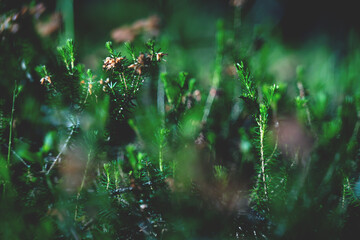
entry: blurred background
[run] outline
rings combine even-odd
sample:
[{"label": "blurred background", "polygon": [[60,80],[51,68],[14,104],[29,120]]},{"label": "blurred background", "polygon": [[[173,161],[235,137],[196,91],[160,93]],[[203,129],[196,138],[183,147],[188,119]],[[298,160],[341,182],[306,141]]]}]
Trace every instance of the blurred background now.
[{"label": "blurred background", "polygon": [[[169,53],[166,67],[168,72],[186,71],[199,80],[205,86],[210,84],[216,51],[216,21],[222,18],[225,22],[225,29],[231,37],[227,41],[229,55],[234,59],[228,59],[228,64],[232,65],[234,61],[252,56],[259,60],[250,65],[254,72],[269,71],[276,81],[288,81],[294,78],[296,66],[303,65],[307,70],[312,68],[319,74],[333,75],[336,71],[336,65],[348,55],[356,45],[360,25],[358,15],[356,11],[356,1],[346,0],[341,2],[335,1],[315,0],[298,1],[266,0],[262,1],[248,0],[232,0],[186,1],[159,0],[153,1],[140,0],[128,1],[113,1],[109,0],[101,1],[68,1],[64,0],[45,3],[47,9],[42,18],[48,19],[53,12],[61,12],[64,20],[61,30],[60,42],[69,37],[73,37],[76,41],[79,52],[80,61],[88,68],[100,67],[99,63],[107,53],[102,44],[108,40],[116,41],[121,48],[121,43],[128,41],[134,42],[135,46],[141,46],[143,42],[151,38],[157,39],[162,47],[162,51]],[[330,88],[336,86],[336,82],[329,83],[332,79],[323,84]],[[261,65],[258,61],[266,62],[266,66]]]},{"label": "blurred background", "polygon": [[[167,68],[171,71],[187,71],[194,75],[205,84],[210,77],[211,70],[216,49],[215,44],[216,21],[222,18],[225,22],[225,29],[234,35],[233,41],[234,49],[233,58],[245,58],[254,52],[261,54],[262,46],[269,46],[266,51],[273,53],[271,62],[275,62],[275,58],[280,57],[282,51],[292,59],[284,65],[290,65],[295,59],[304,58],[307,52],[312,53],[315,58],[321,54],[330,54],[324,60],[336,59],[346,56],[349,51],[349,42],[354,42],[360,27],[359,19],[356,9],[356,1],[345,0],[340,3],[336,1],[314,0],[299,1],[267,0],[262,1],[250,0],[203,0],[188,1],[162,0],[148,1],[144,0],[122,1],[106,0],[102,1],[90,0],[61,0],[43,2],[43,7],[36,17],[38,21],[37,28],[41,34],[51,39],[52,44],[56,45],[68,38],[74,38],[76,42],[80,60],[88,68],[100,67],[99,63],[106,54],[103,44],[108,40],[114,40],[120,47],[122,42],[131,41],[138,45],[151,38],[157,39],[164,46],[162,50],[169,53]],[[2,1],[2,10],[17,8],[19,9],[30,1]],[[271,68],[282,76],[287,74],[286,69],[280,70],[281,66]],[[302,52],[297,54],[289,52],[293,50]]]},{"label": "blurred background", "polygon": [[[168,232],[167,239],[221,239],[246,237],[257,239],[303,239],[309,236],[350,239],[351,232],[356,232],[359,215],[359,179],[360,45],[360,15],[355,1],[311,0],[90,0],[25,1],[5,0],[0,2],[0,134],[1,138],[0,175],[3,186],[12,181],[16,193],[2,202],[0,220],[8,224],[0,225],[10,237],[18,231],[18,238],[24,237],[31,218],[38,220],[30,228],[40,236],[61,239],[83,237],[96,239],[105,236],[109,239],[129,233],[128,239],[155,239],[154,235]],[[96,81],[103,77],[103,61],[109,54],[104,43],[111,40],[115,49],[126,55],[129,51],[124,43],[131,43],[139,54],[149,39],[155,39],[157,51],[167,53],[153,76],[148,76],[132,114],[121,123],[109,119],[107,102],[95,102],[75,125],[67,116],[72,114],[68,107],[54,105],[34,68],[45,63],[62,77],[57,62],[56,47],[66,44],[68,38],[75,39],[76,61],[84,64],[84,69],[92,69]],[[274,83],[278,87],[266,127],[267,155],[277,161],[270,166],[274,188],[270,210],[257,202],[264,199],[251,198],[259,171],[259,154],[257,106],[240,98],[243,90],[235,64],[242,61],[249,70],[261,100]],[[167,102],[161,73],[178,84],[182,77],[187,78],[181,97],[179,112]],[[71,150],[65,154],[63,163],[50,177],[43,174],[66,141],[69,132],[76,132]],[[89,184],[77,191],[91,155],[93,156]],[[5,158],[11,149],[8,145],[9,129],[13,130],[12,166],[9,172]],[[165,171],[157,169],[158,154],[163,150]],[[104,130],[104,136],[92,135],[92,129]],[[11,112],[15,103],[14,118]]]}]

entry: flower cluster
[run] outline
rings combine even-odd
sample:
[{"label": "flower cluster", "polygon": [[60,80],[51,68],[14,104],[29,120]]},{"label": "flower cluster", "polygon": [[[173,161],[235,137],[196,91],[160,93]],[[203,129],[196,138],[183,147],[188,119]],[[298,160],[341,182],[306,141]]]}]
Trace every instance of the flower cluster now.
[{"label": "flower cluster", "polygon": [[[140,75],[142,74],[144,68],[146,68],[150,66],[153,59],[153,55],[146,54],[142,53],[141,52],[138,58],[137,58],[135,63],[127,67],[129,68],[133,68],[136,73]],[[160,52],[155,54],[156,56],[156,61],[161,61],[163,57],[168,55],[162,52]]]},{"label": "flower cluster", "polygon": [[191,109],[194,105],[196,102],[200,102],[201,100],[201,94],[200,90],[196,90],[192,93],[188,93],[187,95],[182,96],[182,102],[186,107],[187,109]]},{"label": "flower cluster", "polygon": [[107,70],[111,70],[117,68],[121,68],[122,66],[122,61],[126,58],[122,57],[118,57],[114,58],[108,57],[104,60],[103,68]]},{"label": "flower cluster", "polygon": [[87,86],[87,90],[90,95],[92,95],[93,91],[92,89],[93,87],[93,82],[90,82],[86,83],[85,80],[81,80],[80,83],[81,84],[86,84]]},{"label": "flower cluster", "polygon": [[46,76],[42,78],[41,78],[40,82],[43,86],[44,82],[48,82],[50,85],[52,83],[51,80],[50,76]]},{"label": "flower cluster", "polygon": [[108,87],[109,87],[109,83],[110,81],[108,77],[105,81],[102,79],[99,81],[100,85],[104,86],[103,87],[102,89],[105,93],[106,92]]},{"label": "flower cluster", "polygon": [[156,53],[156,59],[159,63],[161,61],[164,56],[169,55],[162,52],[158,52],[160,53]]},{"label": "flower cluster", "polygon": [[142,53],[141,53],[134,64],[132,64],[127,68],[133,68],[136,73],[140,75],[142,74],[143,70],[143,68],[146,68],[150,66],[152,58],[151,55],[146,54]]}]

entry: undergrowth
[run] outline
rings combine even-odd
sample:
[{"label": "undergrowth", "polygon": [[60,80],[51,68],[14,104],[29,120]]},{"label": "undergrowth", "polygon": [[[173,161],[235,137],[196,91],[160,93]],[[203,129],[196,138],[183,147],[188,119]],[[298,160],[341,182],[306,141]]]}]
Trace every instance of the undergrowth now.
[{"label": "undergrowth", "polygon": [[[0,188],[1,192],[0,217],[0,235],[2,239],[72,239],[305,239],[346,239],[354,233],[359,233],[356,226],[359,214],[359,120],[360,98],[357,80],[358,48],[353,49],[354,54],[340,61],[337,75],[343,82],[338,94],[333,97],[330,87],[320,88],[312,83],[310,66],[294,66],[295,78],[291,81],[279,81],[265,72],[271,56],[271,42],[261,48],[244,51],[237,45],[238,36],[228,29],[224,21],[217,21],[216,51],[209,85],[204,86],[193,73],[165,71],[167,55],[153,39],[140,48],[128,42],[121,46],[106,42],[107,54],[97,69],[87,69],[78,60],[76,42],[70,39],[58,47],[56,52],[44,43],[38,44],[39,37],[33,29],[24,30],[31,16],[22,13],[15,18],[13,9],[2,15],[0,63],[7,68],[1,68],[0,131]],[[25,22],[16,33],[11,26]]]}]

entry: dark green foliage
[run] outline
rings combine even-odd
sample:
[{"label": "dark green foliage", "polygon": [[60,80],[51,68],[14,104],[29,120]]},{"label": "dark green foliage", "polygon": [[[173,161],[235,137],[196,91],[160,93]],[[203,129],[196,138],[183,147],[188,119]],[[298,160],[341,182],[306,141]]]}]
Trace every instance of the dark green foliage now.
[{"label": "dark green foliage", "polygon": [[[189,15],[181,16],[179,26],[170,21],[157,26],[162,32],[157,41],[140,39],[120,44],[109,41],[97,49],[82,45],[88,41],[67,11],[76,10],[81,2],[57,4],[65,19],[58,35],[41,37],[36,30],[37,19],[30,10],[38,1],[26,5],[5,0],[1,5],[0,47],[0,214],[0,239],[352,239],[354,234],[359,235],[360,199],[359,161],[360,151],[359,114],[360,110],[359,73],[360,56],[358,45],[360,41],[356,33],[350,34],[340,53],[335,54],[327,44],[312,42],[297,48],[286,44],[286,38],[280,40],[279,31],[268,20],[278,16],[254,14],[259,2],[231,1],[236,7],[225,6],[227,19],[202,24],[204,28],[211,26],[211,39],[189,40],[185,36],[200,36],[198,27],[189,32],[184,26],[197,25]],[[164,11],[161,16],[171,18],[182,3],[170,7],[163,1],[155,1],[154,6]],[[206,12],[217,4],[209,1],[199,5]],[[136,19],[129,10],[121,19]],[[104,1],[104,6],[111,13],[110,2]],[[70,33],[76,40],[65,40]],[[96,54],[97,64],[91,61]],[[257,23],[264,18],[268,23]]]}]

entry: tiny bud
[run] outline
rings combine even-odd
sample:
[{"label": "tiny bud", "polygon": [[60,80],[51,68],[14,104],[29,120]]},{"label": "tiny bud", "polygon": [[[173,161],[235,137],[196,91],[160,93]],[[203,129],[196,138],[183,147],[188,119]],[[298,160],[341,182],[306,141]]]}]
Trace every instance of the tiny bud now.
[{"label": "tiny bud", "polygon": [[198,100],[198,102],[201,101],[201,92],[199,90],[195,90],[193,94],[193,95],[197,102]]},{"label": "tiny bud", "polygon": [[92,93],[92,84],[89,84],[88,89],[90,96]]},{"label": "tiny bud", "polygon": [[129,68],[135,68],[136,66],[136,64],[132,64],[127,67]]},{"label": "tiny bud", "polygon": [[157,52],[156,57],[157,61],[161,61],[162,58],[167,55],[168,54],[166,54],[162,52],[158,53]]}]

